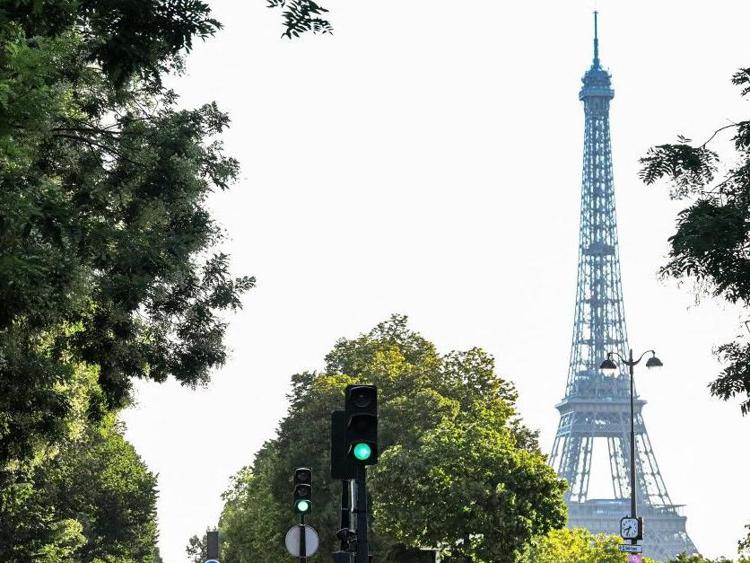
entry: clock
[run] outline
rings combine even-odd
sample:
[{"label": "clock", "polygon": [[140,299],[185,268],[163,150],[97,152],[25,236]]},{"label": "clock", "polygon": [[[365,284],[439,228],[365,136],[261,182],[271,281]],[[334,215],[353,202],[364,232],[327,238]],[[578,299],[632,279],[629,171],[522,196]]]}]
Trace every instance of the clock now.
[{"label": "clock", "polygon": [[642,519],[633,517],[625,517],[621,519],[620,526],[620,534],[623,539],[637,540],[642,538]]}]

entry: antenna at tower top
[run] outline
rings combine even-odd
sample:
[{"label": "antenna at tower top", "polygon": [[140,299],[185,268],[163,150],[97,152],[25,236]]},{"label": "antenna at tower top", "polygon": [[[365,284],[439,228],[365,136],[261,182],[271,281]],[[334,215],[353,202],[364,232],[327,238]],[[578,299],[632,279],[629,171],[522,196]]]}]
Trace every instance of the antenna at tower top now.
[{"label": "antenna at tower top", "polygon": [[598,11],[594,11],[594,62],[593,60],[594,67],[600,67],[599,59],[598,36]]}]

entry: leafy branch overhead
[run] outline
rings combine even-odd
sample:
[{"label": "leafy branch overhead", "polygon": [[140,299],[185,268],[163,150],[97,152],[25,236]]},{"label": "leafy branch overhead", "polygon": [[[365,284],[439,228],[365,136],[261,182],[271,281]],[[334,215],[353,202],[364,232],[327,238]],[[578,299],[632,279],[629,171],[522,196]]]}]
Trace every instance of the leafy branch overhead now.
[{"label": "leafy branch overhead", "polygon": [[[210,369],[224,362],[223,336],[226,324],[219,311],[239,308],[239,296],[254,284],[252,277],[231,277],[227,256],[216,248],[224,235],[204,205],[211,191],[226,189],[238,175],[238,162],[225,154],[219,138],[230,120],[213,102],[196,109],[178,109],[176,95],[162,86],[161,74],[181,64],[180,57],[194,39],[210,36],[219,27],[205,3],[197,0],[127,0],[113,4],[106,0],[55,0],[41,9],[38,2],[20,0],[0,8],[0,125],[0,352],[3,358],[0,382],[0,409],[8,415],[0,451],[0,462],[24,454],[38,433],[50,435],[65,406],[59,390],[78,362],[97,367],[105,409],[126,406],[134,377],[163,381],[169,374],[188,386],[206,382]],[[51,417],[33,427],[25,413],[29,410]]]},{"label": "leafy branch overhead", "polygon": [[329,21],[320,17],[329,11],[312,0],[268,0],[268,8],[281,8],[285,32],[281,35],[288,38],[297,37],[306,32],[311,32],[315,34],[321,34],[332,33],[333,29]]},{"label": "leafy branch overhead", "polygon": [[[678,214],[676,232],[669,238],[670,248],[669,260],[662,268],[662,275],[678,279],[688,277],[697,281],[706,292],[750,308],[750,119],[720,127],[704,144],[694,145],[689,138],[679,137],[677,143],[661,145],[651,148],[641,160],[641,179],[648,185],[664,178],[671,183],[673,198],[688,200],[689,205]],[[710,385],[711,393],[725,400],[740,396],[742,414],[750,414],[750,343],[740,336],[736,341],[718,347],[717,354],[725,366],[718,379]],[[730,160],[735,163],[720,174],[719,166],[724,158],[708,147],[722,131],[733,131],[734,154]],[[750,95],[750,67],[737,71],[732,82],[742,88],[741,96]]]},{"label": "leafy branch overhead", "polygon": [[[241,295],[255,283],[252,278],[231,276],[228,256],[221,251],[222,229],[212,218],[205,202],[213,191],[226,189],[238,175],[238,162],[224,153],[220,138],[230,119],[213,102],[191,110],[178,106],[176,95],[162,86],[165,73],[182,69],[182,56],[197,40],[209,37],[220,27],[201,0],[18,0],[0,3],[0,523],[0,550],[2,561],[156,561],[155,480],[114,425],[117,410],[129,404],[134,379],[164,380],[170,376],[188,386],[201,385],[225,359],[225,313],[241,307]],[[81,479],[67,478],[73,467]]]}]

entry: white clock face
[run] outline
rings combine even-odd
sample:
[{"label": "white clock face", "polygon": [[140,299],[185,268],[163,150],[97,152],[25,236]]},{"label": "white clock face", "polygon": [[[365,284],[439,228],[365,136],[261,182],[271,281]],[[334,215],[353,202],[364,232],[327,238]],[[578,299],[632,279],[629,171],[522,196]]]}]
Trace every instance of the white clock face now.
[{"label": "white clock face", "polygon": [[638,537],[639,533],[639,522],[637,518],[623,518],[621,521],[621,537],[625,539],[633,539]]}]

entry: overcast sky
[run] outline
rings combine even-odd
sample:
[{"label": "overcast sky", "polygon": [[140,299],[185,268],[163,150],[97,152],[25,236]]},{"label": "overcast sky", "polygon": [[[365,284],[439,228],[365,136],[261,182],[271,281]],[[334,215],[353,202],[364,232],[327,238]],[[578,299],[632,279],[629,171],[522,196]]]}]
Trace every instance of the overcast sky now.
[{"label": "overcast sky", "polygon": [[[189,55],[186,75],[172,82],[187,108],[215,99],[233,120],[225,146],[243,164],[240,183],[211,199],[211,207],[226,229],[235,272],[257,276],[258,286],[244,298],[245,309],[231,319],[228,340],[233,356],[207,389],[192,391],[172,383],[138,385],[138,405],[125,414],[129,438],[159,479],[160,547],[167,563],[184,563],[187,538],[217,523],[229,479],[269,437],[286,410],[290,376],[295,372],[322,368],[323,357],[339,337],[354,337],[395,313],[408,314],[412,326],[445,352],[479,345],[496,356],[498,373],[518,385],[520,410],[527,424],[539,430],[545,452],[551,447],[559,416],[554,406],[564,394],[574,312],[583,131],[580,79],[592,58],[592,2],[584,0],[522,2],[422,0],[320,0],[330,9],[335,35],[282,40],[280,14],[260,0],[210,1],[225,29]],[[737,405],[710,398],[706,385],[720,370],[711,349],[741,333],[746,314],[708,297],[697,303],[691,286],[658,279],[680,202],[669,201],[666,187],[644,187],[637,178],[638,160],[651,144],[672,141],[679,132],[701,141],[730,120],[746,119],[748,108],[729,81],[735,69],[750,64],[746,27],[750,14],[747,1],[600,1],[600,60],[613,74],[612,136],[626,319],[635,352],[655,347],[665,366],[661,373],[635,372],[648,431],[672,500],[685,506],[688,531],[703,554],[733,556],[749,516],[750,418],[741,418]],[[608,483],[593,478],[592,497]]]}]

